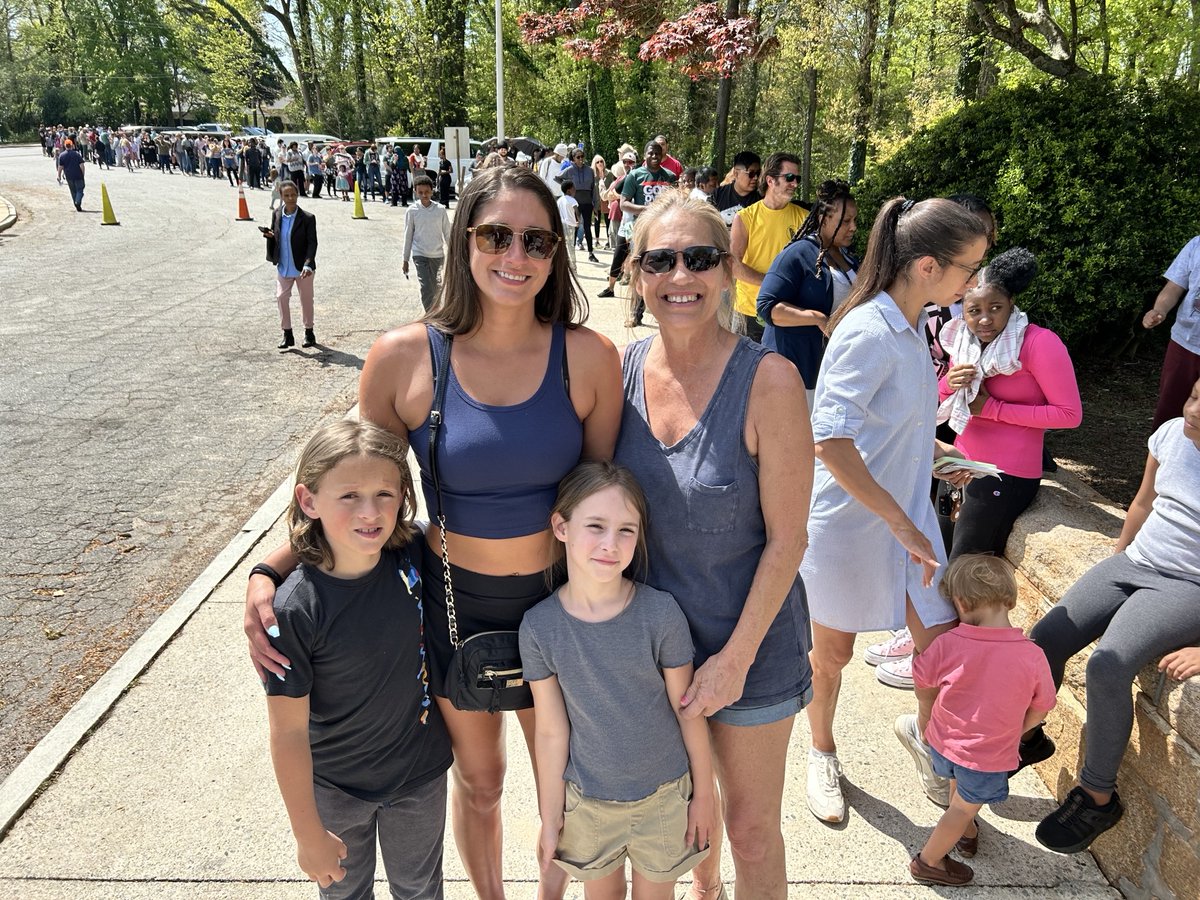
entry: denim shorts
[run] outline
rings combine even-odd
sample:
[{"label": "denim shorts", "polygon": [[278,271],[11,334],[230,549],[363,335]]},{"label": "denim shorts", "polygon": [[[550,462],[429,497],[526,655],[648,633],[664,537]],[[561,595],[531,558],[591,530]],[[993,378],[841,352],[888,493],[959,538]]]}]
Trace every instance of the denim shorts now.
[{"label": "denim shorts", "polygon": [[709,716],[709,720],[732,726],[747,727],[769,724],[797,715],[812,699],[812,689],[810,685],[800,694],[766,706],[744,707],[726,707]]},{"label": "denim shorts", "polygon": [[946,758],[931,746],[929,747],[934,773],[942,777],[955,779],[957,794],[968,803],[981,805],[1002,802],[1009,797],[1008,772],[982,772],[965,767]]}]

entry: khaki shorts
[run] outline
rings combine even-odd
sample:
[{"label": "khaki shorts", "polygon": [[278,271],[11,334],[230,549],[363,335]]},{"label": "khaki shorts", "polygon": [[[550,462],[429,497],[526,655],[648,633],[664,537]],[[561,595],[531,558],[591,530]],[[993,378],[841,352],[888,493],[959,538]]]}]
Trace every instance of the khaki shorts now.
[{"label": "khaki shorts", "polygon": [[688,804],[692,795],[691,775],[686,773],[680,778],[662,785],[651,795],[637,801],[608,801],[584,797],[574,783],[567,782],[564,824],[559,840],[555,863],[581,882],[602,878],[621,868],[628,856],[635,871],[652,882],[673,882],[700,863],[709,854],[709,849],[686,845]]}]

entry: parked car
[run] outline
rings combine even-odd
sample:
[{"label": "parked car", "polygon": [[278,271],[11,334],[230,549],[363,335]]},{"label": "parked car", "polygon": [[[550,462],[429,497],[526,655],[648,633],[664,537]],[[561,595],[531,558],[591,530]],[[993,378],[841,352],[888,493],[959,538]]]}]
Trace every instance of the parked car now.
[{"label": "parked car", "polygon": [[211,122],[209,123],[202,123],[196,126],[196,130],[204,132],[223,132],[227,134],[233,132],[233,126],[227,123],[217,123]]}]

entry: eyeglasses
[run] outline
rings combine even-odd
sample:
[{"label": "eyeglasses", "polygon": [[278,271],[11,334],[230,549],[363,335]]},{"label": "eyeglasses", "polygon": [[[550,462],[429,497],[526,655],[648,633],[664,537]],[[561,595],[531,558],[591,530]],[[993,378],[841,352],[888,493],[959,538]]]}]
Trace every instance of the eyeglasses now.
[{"label": "eyeglasses", "polygon": [[467,232],[474,234],[476,246],[481,252],[493,255],[500,255],[506,253],[512,245],[513,237],[520,234],[525,254],[533,259],[549,259],[554,253],[561,238],[556,232],[541,228],[529,228],[518,231],[507,225],[499,223],[489,223],[467,228]]},{"label": "eyeglasses", "polygon": [[972,267],[949,260],[947,264],[958,268],[968,273],[968,282],[974,279],[980,271],[986,265],[986,261],[979,264],[979,265]]},{"label": "eyeglasses", "polygon": [[795,173],[782,173],[768,177],[781,178],[789,184],[793,184],[799,180],[800,176]]},{"label": "eyeglasses", "polygon": [[714,246],[692,246],[679,250],[666,248],[650,250],[632,259],[645,274],[661,275],[671,272],[675,267],[678,257],[682,256],[684,265],[688,271],[696,273],[708,271],[719,265],[726,252]]},{"label": "eyeglasses", "polygon": [[744,173],[744,174],[753,179],[758,179],[761,174],[761,169],[748,169],[744,168],[740,170]]}]

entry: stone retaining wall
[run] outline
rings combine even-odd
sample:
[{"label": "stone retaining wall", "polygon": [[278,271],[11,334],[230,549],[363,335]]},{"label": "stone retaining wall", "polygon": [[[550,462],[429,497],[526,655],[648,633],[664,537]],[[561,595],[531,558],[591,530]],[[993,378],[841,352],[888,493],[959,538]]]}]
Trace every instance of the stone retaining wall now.
[{"label": "stone retaining wall", "polygon": [[[1119,825],[1098,839],[1090,848],[1106,876],[1130,899],[1193,900],[1200,895],[1200,676],[1182,683],[1164,679],[1153,665],[1145,668],[1131,689],[1135,696],[1135,725],[1119,776],[1119,793],[1127,811]],[[1013,623],[1028,630],[1088,568],[1111,553],[1125,514],[1064,470],[1054,478],[1044,480],[1037,500],[1016,524],[1005,551],[1018,570],[1020,600]],[[1083,761],[1083,724],[1086,719],[1085,668],[1089,650],[1070,662],[1057,705],[1045,727],[1058,746],[1058,754],[1036,767],[1041,778],[1060,800],[1074,785]]]}]

